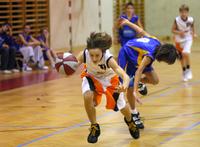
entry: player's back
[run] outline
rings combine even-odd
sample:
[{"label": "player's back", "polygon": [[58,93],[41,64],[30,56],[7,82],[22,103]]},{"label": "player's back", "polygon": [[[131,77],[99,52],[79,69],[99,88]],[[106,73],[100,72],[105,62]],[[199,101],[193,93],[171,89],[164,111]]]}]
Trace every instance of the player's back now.
[{"label": "player's back", "polygon": [[158,39],[154,37],[145,37],[141,38],[133,39],[129,41],[125,44],[123,48],[128,56],[129,56],[131,62],[134,62],[134,64],[141,64],[139,63],[138,63],[145,55],[150,57],[151,58],[153,59],[151,60],[155,60],[155,53],[154,55],[156,48],[156,47],[161,45]]}]

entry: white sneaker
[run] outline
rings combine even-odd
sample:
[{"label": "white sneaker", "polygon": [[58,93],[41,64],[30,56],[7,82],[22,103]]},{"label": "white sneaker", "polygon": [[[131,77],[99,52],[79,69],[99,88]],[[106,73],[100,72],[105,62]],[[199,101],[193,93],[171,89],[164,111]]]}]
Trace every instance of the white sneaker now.
[{"label": "white sneaker", "polygon": [[18,73],[21,72],[17,69],[12,69],[12,72],[14,73]]},{"label": "white sneaker", "polygon": [[187,75],[186,71],[183,71],[182,78],[184,82],[188,81]]},{"label": "white sneaker", "polygon": [[10,74],[13,73],[9,70],[3,70],[3,73],[6,74]]},{"label": "white sneaker", "polygon": [[26,67],[26,71],[32,71],[32,68],[28,66]]},{"label": "white sneaker", "polygon": [[26,65],[23,66],[23,71],[32,71],[32,68]]},{"label": "white sneaker", "polygon": [[43,70],[48,70],[50,68],[48,66],[44,66],[40,68]]},{"label": "white sneaker", "polygon": [[193,75],[192,77],[192,71],[189,69],[187,69],[186,72],[187,79],[192,79]]}]

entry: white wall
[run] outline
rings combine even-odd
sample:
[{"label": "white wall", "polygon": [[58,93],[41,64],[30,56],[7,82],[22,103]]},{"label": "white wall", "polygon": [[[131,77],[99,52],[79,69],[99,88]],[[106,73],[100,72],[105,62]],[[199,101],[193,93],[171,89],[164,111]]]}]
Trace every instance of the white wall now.
[{"label": "white wall", "polygon": [[102,11],[101,9],[102,15],[102,31],[104,31],[111,35],[114,35],[112,34],[113,20],[113,0],[101,0],[102,4]]},{"label": "white wall", "polygon": [[67,16],[67,11],[66,9],[67,5],[66,0],[59,0],[59,2],[56,0],[50,0],[50,4],[49,8],[50,8],[49,12],[50,22],[50,35],[51,41],[50,39],[51,47],[57,49],[62,48],[66,48],[68,46],[67,42],[68,38],[67,31],[68,33]]},{"label": "white wall", "polygon": [[189,7],[191,16],[193,16],[195,20],[195,27],[197,30],[199,35],[200,33],[200,29],[198,29],[200,26],[199,11],[200,5],[200,1],[198,0],[145,0],[145,22],[146,30],[152,34],[152,35],[161,36],[171,36],[171,28],[173,23],[176,16],[179,15],[179,7],[183,4],[187,4]]},{"label": "white wall", "polygon": [[[98,0],[72,0],[72,39],[73,47],[81,46],[85,45],[86,40],[90,33],[94,31],[98,32],[99,30],[99,21],[100,21],[98,17]],[[69,24],[68,17],[69,9],[67,9],[68,0],[55,0],[50,0],[50,19],[51,43],[51,47],[56,49],[65,48],[69,48],[69,28],[68,30]],[[112,35],[113,15],[113,11],[112,0],[102,0],[102,31],[105,31]]]},{"label": "white wall", "polygon": [[[195,25],[198,33],[200,36],[200,25],[199,12],[200,4],[199,0],[145,0],[145,20],[146,30],[153,35],[160,36],[171,36],[171,27],[175,17],[179,14],[178,10],[181,4],[185,3],[185,4],[189,5],[190,9],[190,14],[194,17],[195,21]],[[73,39],[73,47],[81,46],[85,45],[86,40],[89,35],[91,31],[99,31],[99,27],[98,8],[98,0],[72,0],[72,21],[73,29],[72,27]],[[50,0],[50,16],[51,46],[56,49],[65,48],[69,48],[69,28],[68,13],[67,4],[68,0]],[[113,15],[113,0],[101,0],[102,6],[101,10],[102,14],[102,31],[105,31],[112,35]]]}]

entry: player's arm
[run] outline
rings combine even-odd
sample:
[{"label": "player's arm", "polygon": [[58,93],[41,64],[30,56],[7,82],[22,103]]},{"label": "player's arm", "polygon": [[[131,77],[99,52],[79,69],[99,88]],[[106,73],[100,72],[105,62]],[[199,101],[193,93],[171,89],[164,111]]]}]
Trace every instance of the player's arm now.
[{"label": "player's arm", "polygon": [[143,29],[142,23],[141,22],[139,18],[138,19],[136,23],[139,27]]},{"label": "player's arm", "polygon": [[192,28],[192,32],[193,38],[196,37],[197,37],[196,31],[194,25],[194,21],[191,27]]},{"label": "player's arm", "polygon": [[81,51],[77,56],[76,59],[77,57],[79,67],[83,62],[84,64],[84,54],[83,56],[84,52],[85,51]]},{"label": "player's arm", "polygon": [[142,36],[145,36],[150,37],[150,34],[148,33],[144,30],[142,30],[144,29],[135,24],[131,22],[127,19],[121,18],[120,20],[120,24],[121,26],[126,25],[127,25],[133,29],[139,34]]},{"label": "player's arm", "polygon": [[122,87],[119,87],[118,92],[125,92],[127,90],[129,83],[130,80],[129,77],[125,72],[117,63],[114,59],[115,58],[110,58],[109,63],[108,61],[108,66],[113,69],[115,73],[123,79],[123,83]]},{"label": "player's arm", "polygon": [[138,85],[142,75],[143,71],[147,65],[149,65],[152,61],[152,59],[150,57],[146,56],[145,56],[142,61],[137,70],[135,74],[134,81],[134,95],[136,99],[140,104],[141,102],[141,101],[137,95],[138,91]]}]

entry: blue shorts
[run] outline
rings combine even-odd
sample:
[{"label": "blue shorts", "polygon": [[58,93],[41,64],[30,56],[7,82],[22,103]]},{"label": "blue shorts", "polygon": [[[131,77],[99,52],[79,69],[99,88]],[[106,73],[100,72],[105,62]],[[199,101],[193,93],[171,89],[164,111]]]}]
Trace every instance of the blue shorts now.
[{"label": "blue shorts", "polygon": [[[118,57],[118,63],[121,68],[125,70],[126,67],[126,72],[128,76],[129,76],[131,80],[129,84],[129,87],[133,87],[134,85],[134,79],[133,77],[135,76],[135,72],[136,72],[138,68],[137,67],[137,63],[133,61],[132,62],[129,56],[131,55],[127,55],[125,51],[122,49],[124,48],[120,49]],[[151,66],[146,67],[143,71],[143,73],[149,72],[153,71],[153,67]],[[120,81],[122,82],[122,80],[120,77]],[[137,62],[137,59],[136,60]]]}]

